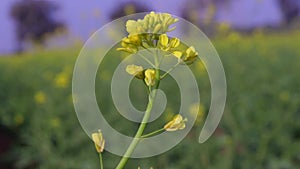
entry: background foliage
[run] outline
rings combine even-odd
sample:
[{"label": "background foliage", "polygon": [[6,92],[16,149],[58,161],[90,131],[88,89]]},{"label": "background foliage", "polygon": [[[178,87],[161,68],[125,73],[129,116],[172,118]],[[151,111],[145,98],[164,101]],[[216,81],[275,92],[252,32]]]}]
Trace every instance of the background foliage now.
[{"label": "background foliage", "polygon": [[[156,157],[145,159],[133,159],[128,163],[127,168],[148,168],[152,166],[156,169],[181,169],[185,168],[194,169],[205,168],[214,169],[250,169],[254,168],[261,169],[295,169],[300,167],[300,106],[300,82],[299,78],[300,64],[299,50],[300,32],[270,34],[266,35],[259,31],[255,31],[252,35],[244,35],[234,32],[229,33],[225,36],[217,38],[213,42],[218,51],[226,72],[228,87],[228,98],[225,113],[220,125],[212,138],[202,145],[197,142],[199,132],[210,102],[210,88],[208,78],[201,61],[191,66],[199,82],[202,102],[198,123],[190,133],[187,138],[173,149]],[[77,119],[73,108],[71,94],[71,79],[74,63],[80,48],[75,48],[52,51],[37,50],[33,53],[24,53],[22,57],[15,56],[0,58],[0,113],[1,137],[8,139],[7,143],[10,147],[5,154],[0,154],[0,166],[23,168],[61,169],[78,168],[86,169],[93,168],[98,168],[98,159],[92,142],[83,131]],[[138,124],[130,123],[115,112],[108,89],[114,68],[120,61],[122,57],[112,52],[105,62],[109,63],[98,72],[96,93],[98,101],[107,100],[103,109],[105,116],[115,128],[129,135],[133,135]],[[176,85],[166,86],[162,85],[168,97],[167,112],[171,112],[176,113],[178,102],[176,90]],[[134,87],[139,85],[138,81],[134,81],[131,93],[133,101],[138,108],[143,108],[142,99],[144,95],[142,87]],[[104,156],[105,168],[114,168],[120,158],[105,151]],[[168,113],[163,118],[169,119]],[[129,128],[124,128],[125,123]]]}]

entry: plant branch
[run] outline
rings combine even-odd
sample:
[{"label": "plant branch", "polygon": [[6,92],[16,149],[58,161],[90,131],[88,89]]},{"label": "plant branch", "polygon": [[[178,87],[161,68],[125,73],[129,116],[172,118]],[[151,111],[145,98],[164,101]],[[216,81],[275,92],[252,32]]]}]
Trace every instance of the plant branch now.
[{"label": "plant branch", "polygon": [[152,136],[165,130],[166,129],[162,128],[160,129],[147,134],[141,136],[141,138],[146,138]]},{"label": "plant branch", "polygon": [[180,63],[179,62],[177,63],[172,67],[165,73],[159,78],[162,79],[168,74],[176,68]]},{"label": "plant branch", "polygon": [[99,155],[100,165],[100,169],[103,169],[103,162],[102,157],[102,153],[100,151]]},{"label": "plant branch", "polygon": [[[121,160],[117,166],[116,169],[123,169],[123,168],[126,164],[129,158],[132,154],[134,150],[138,144],[140,140],[148,121],[150,117],[151,109],[152,111],[153,104],[157,91],[158,90],[153,90],[149,95],[149,99],[148,103],[144,116],[140,125],[133,139],[125,153]],[[155,55],[154,58],[155,62],[155,66],[153,65],[155,68],[156,76],[155,74],[156,81],[154,89],[158,89],[160,80],[160,76],[159,63],[157,57],[159,56]],[[151,91],[151,88],[150,89]]]},{"label": "plant branch", "polygon": [[153,67],[155,67],[155,65],[148,59],[143,55],[138,52],[136,53],[140,56],[148,63]]}]

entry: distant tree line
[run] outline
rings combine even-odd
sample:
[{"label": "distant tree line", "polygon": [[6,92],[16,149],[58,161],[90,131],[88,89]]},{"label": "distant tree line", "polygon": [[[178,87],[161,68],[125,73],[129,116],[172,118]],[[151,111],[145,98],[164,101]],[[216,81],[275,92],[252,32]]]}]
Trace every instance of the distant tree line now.
[{"label": "distant tree line", "polygon": [[278,3],[282,11],[283,16],[284,18],[284,22],[289,25],[290,24],[296,19],[298,18],[300,13],[299,0],[278,0]]},{"label": "distant tree line", "polygon": [[53,33],[60,28],[64,28],[64,24],[54,19],[53,14],[55,12],[59,9],[57,5],[52,2],[44,0],[20,0],[15,3],[12,7],[10,13],[15,22],[16,26],[17,46],[17,52],[22,52],[23,48],[24,42],[29,41],[40,44],[43,44],[47,35]]},{"label": "distant tree line", "polygon": [[[10,13],[16,24],[17,50],[19,53],[23,50],[24,43],[28,41],[35,42],[33,43],[43,44],[48,34],[53,34],[57,30],[61,28],[65,28],[65,25],[61,22],[56,20],[52,15],[59,9],[58,5],[50,1],[44,0],[18,0],[12,7]],[[203,23],[206,22],[208,26],[211,21],[215,19],[216,7],[219,5],[225,5],[235,0],[188,0],[185,6],[182,11],[182,17],[190,21],[204,29]],[[149,12],[151,9],[147,6],[139,2],[131,1],[132,2],[121,3],[110,15],[110,19],[113,20],[129,14],[144,12]],[[284,23],[288,25],[298,18],[300,13],[299,0],[276,0],[282,12]],[[206,18],[200,18],[203,20],[199,21],[199,11],[205,11]],[[208,31],[212,29],[209,26]]]}]

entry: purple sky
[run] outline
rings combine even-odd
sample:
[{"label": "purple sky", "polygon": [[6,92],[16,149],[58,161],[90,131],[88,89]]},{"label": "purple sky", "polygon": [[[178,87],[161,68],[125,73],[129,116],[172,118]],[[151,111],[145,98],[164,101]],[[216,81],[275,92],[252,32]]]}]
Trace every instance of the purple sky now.
[{"label": "purple sky", "polygon": [[229,5],[229,7],[224,7],[220,9],[217,16],[219,21],[226,21],[231,22],[233,26],[238,27],[249,27],[258,26],[271,25],[275,25],[280,23],[282,18],[281,13],[279,6],[274,2],[277,0],[236,0]]},{"label": "purple sky", "polygon": [[[122,2],[131,1],[129,0],[56,0],[49,0],[57,3],[61,7],[57,16],[61,21],[65,22],[71,34],[75,37],[81,38],[83,40],[87,40],[90,34],[108,22],[108,15]],[[277,0],[233,0],[234,3],[232,3],[227,6],[223,6],[217,11],[218,21],[225,21],[237,27],[246,27],[255,25],[274,24],[279,23],[281,20],[280,10],[274,2]],[[0,0],[0,19],[1,23],[0,30],[0,54],[13,52],[15,39],[14,34],[14,25],[9,15],[10,6],[18,0]],[[154,0],[152,1],[141,1],[156,11],[163,12],[168,12],[176,15],[180,15],[181,9],[189,0]]]}]

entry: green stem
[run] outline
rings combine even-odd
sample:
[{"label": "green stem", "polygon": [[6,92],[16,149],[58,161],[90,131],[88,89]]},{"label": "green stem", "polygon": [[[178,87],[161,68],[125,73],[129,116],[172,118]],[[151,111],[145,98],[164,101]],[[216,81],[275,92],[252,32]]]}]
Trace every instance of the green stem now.
[{"label": "green stem", "polygon": [[100,167],[100,169],[103,169],[103,162],[102,157],[102,153],[99,153]]},{"label": "green stem", "polygon": [[140,136],[141,137],[146,126],[148,120],[150,116],[150,114],[153,104],[153,97],[155,97],[155,93],[156,93],[154,90],[153,96],[152,98],[151,93],[149,96],[149,100],[145,114],[142,121],[134,138],[128,148],[121,160],[116,168],[117,169],[122,169],[125,165],[127,163],[128,159],[133,152],[137,145],[140,140]]},{"label": "green stem", "polygon": [[162,75],[160,79],[162,79],[168,74],[176,68],[180,63],[179,62],[172,67],[165,73]]},{"label": "green stem", "polygon": [[[154,99],[156,95],[156,90],[154,90],[149,96],[149,100],[144,116],[140,125],[133,139],[125,153],[121,160],[117,166],[116,169],[123,169],[129,158],[138,144],[140,140],[148,121],[150,117],[150,115],[153,105]],[[156,71],[156,80],[155,89],[158,89],[159,85],[160,77],[159,67],[157,59],[157,54],[155,57],[155,62],[156,66],[154,66]]]},{"label": "green stem", "polygon": [[166,129],[162,128],[160,129],[145,135],[141,136],[141,138],[146,138],[161,132],[165,130]]},{"label": "green stem", "polygon": [[141,46],[150,53],[152,54],[151,50],[150,50],[143,45]]},{"label": "green stem", "polygon": [[143,55],[138,52],[136,53],[140,56],[148,63],[153,67],[155,67],[155,65],[148,59]]}]

